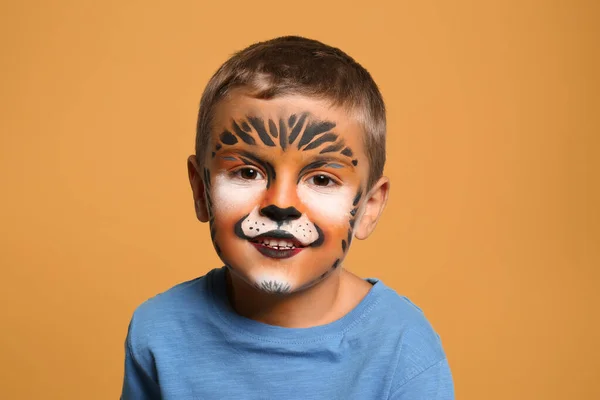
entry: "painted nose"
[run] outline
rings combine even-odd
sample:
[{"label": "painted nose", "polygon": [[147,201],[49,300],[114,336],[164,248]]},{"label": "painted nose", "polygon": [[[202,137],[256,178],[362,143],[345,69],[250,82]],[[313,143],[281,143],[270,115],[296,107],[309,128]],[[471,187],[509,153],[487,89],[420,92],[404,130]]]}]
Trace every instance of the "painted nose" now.
[{"label": "painted nose", "polygon": [[270,205],[259,210],[261,214],[276,222],[282,222],[288,220],[295,220],[300,218],[302,214],[294,207],[281,208],[275,205]]}]

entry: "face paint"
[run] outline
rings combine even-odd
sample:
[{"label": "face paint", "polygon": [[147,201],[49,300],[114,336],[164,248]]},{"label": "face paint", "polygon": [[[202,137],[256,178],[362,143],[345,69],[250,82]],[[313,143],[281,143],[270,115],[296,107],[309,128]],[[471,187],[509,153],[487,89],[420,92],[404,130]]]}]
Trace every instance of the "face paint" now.
[{"label": "face paint", "polygon": [[318,214],[324,218],[329,218],[334,223],[340,223],[348,220],[352,206],[352,189],[348,187],[330,187],[320,188],[307,182],[299,182],[297,189],[298,196],[305,205],[312,211]]},{"label": "face paint", "polygon": [[[337,119],[338,123],[315,117],[311,112],[283,113],[279,107],[257,113],[239,114],[245,108],[237,103],[214,122],[218,132],[213,137],[210,166],[214,184],[207,187],[210,207],[213,211],[211,234],[225,264],[254,287],[270,293],[288,293],[305,289],[325,279],[339,267],[349,247],[358,205],[356,199],[367,173],[358,169],[357,149],[362,150],[361,129],[348,123],[349,119],[345,114]],[[210,172],[206,178],[210,182]]]},{"label": "face paint", "polygon": [[260,195],[266,189],[266,182],[263,180],[244,180],[237,176],[230,176],[225,173],[220,173],[215,177],[214,194],[214,208],[220,212],[231,212],[239,209],[256,202]]}]

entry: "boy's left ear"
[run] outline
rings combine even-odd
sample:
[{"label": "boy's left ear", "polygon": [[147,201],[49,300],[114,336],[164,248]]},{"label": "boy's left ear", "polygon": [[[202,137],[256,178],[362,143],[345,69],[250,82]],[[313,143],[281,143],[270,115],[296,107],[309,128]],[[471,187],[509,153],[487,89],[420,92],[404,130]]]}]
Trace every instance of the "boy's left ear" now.
[{"label": "boy's left ear", "polygon": [[387,202],[390,185],[389,179],[386,177],[381,177],[369,192],[363,203],[363,211],[358,223],[355,227],[354,236],[358,239],[362,240],[367,238],[374,230]]}]

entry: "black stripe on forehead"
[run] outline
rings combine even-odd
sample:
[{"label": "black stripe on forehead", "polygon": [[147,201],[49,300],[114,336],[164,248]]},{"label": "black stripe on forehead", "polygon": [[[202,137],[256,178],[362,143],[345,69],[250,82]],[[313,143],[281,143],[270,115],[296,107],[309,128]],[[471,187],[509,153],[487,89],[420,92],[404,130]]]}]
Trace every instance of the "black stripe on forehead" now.
[{"label": "black stripe on forehead", "polygon": [[303,151],[311,150],[316,148],[328,142],[334,142],[338,139],[338,135],[333,133],[327,133],[314,140],[305,147],[304,147]]},{"label": "black stripe on forehead", "polygon": [[275,146],[275,144],[267,132],[265,128],[264,119],[257,117],[247,117],[250,123],[254,129],[258,134],[262,142],[267,146],[271,147]]},{"label": "black stripe on forehead", "polygon": [[[301,115],[301,116],[293,127],[289,137],[289,143],[290,145],[294,142],[304,125],[304,123],[308,116],[308,112]],[[292,115],[292,117],[290,117],[290,122],[292,119],[293,116],[295,122],[295,115]]]},{"label": "black stripe on forehead", "polygon": [[322,150],[321,149],[320,154],[323,154],[333,152],[337,152],[344,148],[344,143],[342,142],[338,143],[336,143],[328,146]]},{"label": "black stripe on forehead", "polygon": [[280,145],[284,152],[287,146],[287,139],[288,141],[287,134],[287,128],[283,119],[280,119],[279,123],[280,133],[279,131]]},{"label": "black stripe on forehead", "polygon": [[310,121],[305,129],[301,139],[298,144],[298,149],[312,141],[315,137],[329,131],[337,125],[335,123],[327,121],[322,121],[316,122]]},{"label": "black stripe on forehead", "polygon": [[255,139],[250,135],[242,130],[239,126],[235,121],[232,121],[233,130],[238,137],[247,144],[252,145],[256,143]]},{"label": "black stripe on forehead", "polygon": [[237,138],[230,132],[226,130],[220,134],[220,141],[227,145],[232,145],[238,142]]},{"label": "black stripe on forehead", "polygon": [[269,119],[269,130],[271,134],[274,138],[277,138],[278,136],[277,126],[273,120]]}]

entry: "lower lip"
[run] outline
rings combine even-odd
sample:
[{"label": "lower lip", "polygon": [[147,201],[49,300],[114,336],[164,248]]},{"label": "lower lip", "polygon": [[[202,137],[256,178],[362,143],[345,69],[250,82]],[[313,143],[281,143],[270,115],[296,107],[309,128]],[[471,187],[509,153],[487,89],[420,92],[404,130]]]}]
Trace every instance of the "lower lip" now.
[{"label": "lower lip", "polygon": [[261,254],[267,257],[271,258],[280,259],[289,258],[294,256],[304,249],[303,248],[299,248],[283,250],[274,249],[270,247],[257,243],[251,243]]}]

